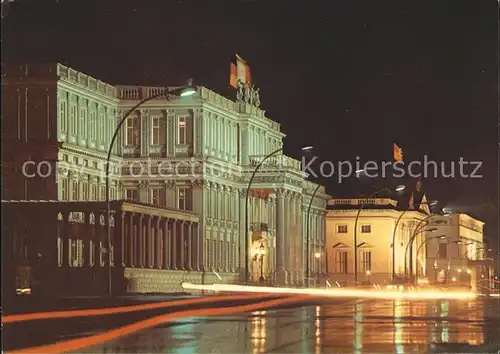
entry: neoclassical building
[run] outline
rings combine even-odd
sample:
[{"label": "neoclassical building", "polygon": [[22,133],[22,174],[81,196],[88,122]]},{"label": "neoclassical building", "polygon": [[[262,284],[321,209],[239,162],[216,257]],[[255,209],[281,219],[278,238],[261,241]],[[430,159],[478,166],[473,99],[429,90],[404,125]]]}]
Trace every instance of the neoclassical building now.
[{"label": "neoclassical building", "polygon": [[[245,252],[245,200],[250,176],[263,157],[282,147],[285,135],[280,129],[280,125],[267,117],[262,109],[241,101],[232,101],[204,87],[198,87],[197,94],[186,98],[160,97],[147,102],[129,115],[118,135],[113,149],[110,180],[110,198],[195,213],[199,218],[197,229],[202,242],[197,243],[201,271],[219,273],[224,278],[233,280],[242,275],[247,254],[252,279],[257,280],[260,276],[287,284],[299,284],[304,282],[306,257],[311,257],[311,274],[325,273],[325,210],[328,197],[323,186],[319,188],[310,210],[310,253],[306,254],[306,229],[307,208],[316,185],[304,179],[299,161],[279,153],[265,161],[257,173],[249,191],[249,219],[248,252]],[[22,200],[101,201],[105,199],[104,166],[108,147],[117,123],[138,101],[167,89],[159,87],[113,86],[60,64],[21,65],[3,70],[3,141],[5,146],[3,160],[3,199]],[[141,276],[141,267],[136,267],[132,272],[136,278]]]}]

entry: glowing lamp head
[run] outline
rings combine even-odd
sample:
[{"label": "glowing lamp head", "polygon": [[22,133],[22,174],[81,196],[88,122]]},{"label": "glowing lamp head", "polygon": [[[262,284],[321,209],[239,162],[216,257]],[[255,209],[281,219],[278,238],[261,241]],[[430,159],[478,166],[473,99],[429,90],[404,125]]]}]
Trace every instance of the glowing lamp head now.
[{"label": "glowing lamp head", "polygon": [[194,95],[196,92],[195,88],[191,87],[185,87],[187,88],[183,88],[180,94],[180,97],[186,97]]},{"label": "glowing lamp head", "polygon": [[314,255],[315,258],[318,259],[322,256],[321,255],[319,252],[316,252]]},{"label": "glowing lamp head", "polygon": [[405,190],[406,188],[406,186],[404,185],[398,185],[395,189],[396,192],[401,192]]}]

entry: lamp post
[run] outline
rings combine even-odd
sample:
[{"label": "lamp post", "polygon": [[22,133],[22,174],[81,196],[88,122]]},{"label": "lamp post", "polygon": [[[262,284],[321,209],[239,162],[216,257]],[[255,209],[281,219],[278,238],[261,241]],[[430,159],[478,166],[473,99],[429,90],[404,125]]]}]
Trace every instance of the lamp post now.
[{"label": "lamp post", "polygon": [[307,211],[306,220],[306,253],[307,257],[306,262],[306,287],[309,288],[310,282],[310,212],[312,204],[316,194],[320,187],[319,183],[315,189],[310,199]]},{"label": "lamp post", "polygon": [[[311,196],[308,207],[306,215],[306,256],[307,254],[306,263],[306,287],[309,288],[310,284],[310,212],[314,198],[320,187],[319,183],[314,190]],[[313,147],[311,146],[307,146],[303,148],[302,147],[302,151],[312,151]]]},{"label": "lamp post", "polygon": [[[434,236],[429,238],[422,241],[418,247],[416,253],[416,258],[418,262],[418,257],[420,249],[424,246],[423,245],[433,239],[446,239],[448,238],[444,235],[440,235],[438,236]],[[417,265],[415,278],[418,285],[418,265]]]},{"label": "lamp post", "polygon": [[[405,253],[404,261],[405,267],[405,275],[408,276],[407,260],[408,256],[409,249],[411,248],[414,240],[417,236],[418,234],[422,232],[422,228],[419,228],[421,224],[425,222],[430,218],[437,215],[438,214],[430,214],[425,218],[420,221],[416,226],[413,234],[406,246]],[[413,269],[412,265],[413,261],[413,252],[410,252],[410,263],[409,267],[410,269],[410,273],[411,273]],[[430,229],[424,231],[432,232],[437,230],[437,228],[432,228]],[[427,223],[424,224],[427,225]]]},{"label": "lamp post", "polygon": [[130,109],[126,113],[117,124],[109,145],[106,160],[105,173],[106,193],[107,219],[106,221],[107,225],[107,239],[108,247],[107,251],[108,257],[108,295],[112,297],[112,278],[111,255],[111,249],[112,245],[111,238],[111,227],[110,223],[111,211],[110,203],[109,172],[111,155],[118,133],[126,120],[138,107],[149,101],[159,97],[164,96],[168,99],[173,99],[190,96],[196,93],[196,88],[192,86],[192,80],[188,80],[187,85],[179,88],[160,90],[155,94],[147,97],[140,101]]},{"label": "lamp post", "polygon": [[248,283],[249,273],[249,262],[248,251],[249,247],[248,242],[248,234],[249,230],[248,223],[248,206],[249,194],[252,183],[255,176],[257,172],[263,163],[269,158],[283,151],[283,147],[282,147],[272,152],[266,156],[258,163],[253,172],[247,186],[245,204],[245,250],[244,255],[245,253],[245,283]]},{"label": "lamp post", "polygon": [[[314,257],[316,260],[317,269],[321,268],[320,267],[320,263],[321,253],[319,252],[315,252],[314,255]],[[320,274],[318,269],[317,273],[316,271],[315,281],[315,285],[319,284],[318,283],[318,279]]]},{"label": "lamp post", "polygon": [[[395,239],[398,226],[399,223],[402,218],[406,212],[410,211],[410,208],[408,208],[401,213],[400,214],[393,229],[392,242],[392,279],[394,280],[396,276],[396,263],[395,265],[396,254]],[[423,203],[423,205],[426,205],[433,206],[439,203],[435,200],[434,200],[429,203]]]},{"label": "lamp post", "polygon": [[[361,203],[359,208],[355,219],[354,232],[354,243],[353,247],[354,253],[354,285],[356,286],[358,282],[358,276],[357,243],[357,230],[358,220],[361,212],[364,207],[365,203]],[[368,197],[367,199],[370,199],[385,191],[391,191],[391,190],[387,188],[383,188],[379,190],[378,190]],[[395,191],[397,192],[401,192],[405,190],[405,186],[401,185],[396,187]],[[355,172],[358,173],[363,172],[363,170],[359,170]]]}]

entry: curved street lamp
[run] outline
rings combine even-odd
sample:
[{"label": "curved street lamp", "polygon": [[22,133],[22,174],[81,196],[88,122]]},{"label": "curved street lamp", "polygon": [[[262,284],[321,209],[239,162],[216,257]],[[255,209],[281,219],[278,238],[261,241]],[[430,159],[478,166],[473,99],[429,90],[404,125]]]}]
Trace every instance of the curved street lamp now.
[{"label": "curved street lamp", "polygon": [[[449,238],[444,235],[440,235],[438,236],[434,236],[429,238],[422,241],[418,247],[416,253],[416,258],[418,261],[418,257],[420,249],[424,246],[423,245],[430,241],[434,239],[441,239],[439,240],[448,239]],[[417,265],[415,278],[418,285],[418,265]]]},{"label": "curved street lamp", "polygon": [[[408,242],[406,246],[405,253],[404,261],[405,267],[405,275],[408,276],[407,259],[409,250],[418,234],[422,232],[423,231],[422,229],[427,225],[426,221],[430,218],[440,214],[436,214],[432,213],[425,218],[420,221],[416,226],[412,236]],[[437,228],[432,228],[430,229],[424,231],[432,232],[437,230]],[[410,269],[412,270],[412,263],[413,258],[411,257],[410,264]],[[419,228],[421,224],[426,223],[423,227]],[[411,252],[411,256],[413,252]]]},{"label": "curved street lamp", "polygon": [[[353,247],[354,251],[354,285],[356,286],[358,282],[358,277],[357,242],[357,230],[358,220],[361,212],[365,205],[365,203],[361,203],[356,216],[354,228],[354,243]],[[390,192],[391,190],[387,188],[383,188],[379,190],[378,190],[371,195],[367,198],[365,199],[370,199],[385,191],[389,191]],[[405,190],[405,186],[401,185],[400,185],[395,188],[396,193],[397,192],[401,192]],[[355,173],[360,173],[364,171],[365,170],[359,170]]]},{"label": "curved street lamp", "polygon": [[[394,280],[396,276],[396,267],[395,263],[396,253],[395,248],[396,250],[395,243],[395,239],[398,226],[399,223],[405,213],[411,210],[412,209],[408,208],[407,209],[400,213],[393,230],[392,241],[392,279]],[[439,203],[437,202],[439,201],[434,200],[428,203],[421,203],[424,205],[434,206]]]},{"label": "curved street lamp", "polygon": [[110,221],[111,217],[109,181],[109,171],[111,155],[118,133],[126,120],[136,109],[145,103],[158,97],[165,96],[169,100],[175,99],[181,97],[186,97],[191,96],[196,93],[196,88],[192,84],[192,79],[190,79],[185,86],[177,88],[160,90],[156,93],[143,99],[131,108],[126,113],[117,124],[109,145],[106,160],[105,174],[106,192],[107,218],[107,239],[108,247],[107,251],[108,257],[108,295],[112,297],[112,278],[111,255],[111,228]]},{"label": "curved street lamp", "polygon": [[[321,185],[317,183],[317,185],[311,196],[308,207],[306,215],[306,256],[307,254],[306,263],[306,287],[309,288],[310,286],[310,230],[310,211],[315,197]],[[312,151],[314,147],[310,146],[306,146],[301,149],[303,151]]]}]

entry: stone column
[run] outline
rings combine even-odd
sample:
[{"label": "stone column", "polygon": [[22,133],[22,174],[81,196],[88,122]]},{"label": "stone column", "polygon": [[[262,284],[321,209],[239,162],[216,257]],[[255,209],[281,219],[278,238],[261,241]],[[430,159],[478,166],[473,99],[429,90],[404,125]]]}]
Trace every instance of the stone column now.
[{"label": "stone column", "polygon": [[144,223],[144,217],[142,214],[139,216],[138,225],[138,256],[139,254],[138,261],[138,266],[142,268],[144,268],[145,263],[144,260],[144,241],[145,236]]},{"label": "stone column", "polygon": [[172,220],[172,227],[170,237],[171,243],[170,241],[171,249],[171,268],[173,269],[177,269],[178,265],[177,258],[178,257],[177,242],[178,232],[177,234],[179,224],[178,220]]},{"label": "stone column", "polygon": [[276,270],[277,274],[276,279],[279,284],[283,285],[287,285],[287,272],[285,268],[286,260],[285,254],[286,250],[285,235],[285,194],[284,190],[277,190],[276,214],[276,218],[277,222],[276,227]]},{"label": "stone column", "polygon": [[112,229],[113,233],[112,237],[113,243],[113,249],[114,249],[112,262],[115,267],[125,267],[124,259],[125,251],[124,249],[125,243],[124,231],[125,229],[123,212],[120,210],[116,210],[114,216],[114,226]]},{"label": "stone column", "polygon": [[245,229],[245,207],[246,189],[241,189],[239,192],[239,240],[238,245],[239,257],[239,268],[243,271],[241,272],[244,276],[245,260],[245,233],[247,232]]},{"label": "stone column", "polygon": [[134,212],[130,212],[128,213],[129,219],[129,234],[128,232],[129,241],[128,239],[129,245],[129,253],[128,266],[133,267],[131,268],[135,267],[135,263],[136,247],[137,246],[136,241],[135,228],[134,224],[135,224],[134,220],[135,214]]},{"label": "stone column", "polygon": [[301,220],[302,222],[302,196],[298,193],[295,200],[295,224],[296,244],[295,255],[296,263],[297,279],[299,284],[302,284],[304,281],[303,243],[302,225]]},{"label": "stone column", "polygon": [[155,265],[154,263],[155,268],[160,269],[161,269],[164,262],[163,256],[164,252],[162,250],[162,242],[163,244],[163,249],[166,246],[162,241],[161,228],[161,219],[158,215],[156,218],[155,216],[155,222],[154,226],[155,230],[154,232],[155,236],[154,250],[155,258]]},{"label": "stone column", "polygon": [[94,217],[94,267],[101,267],[100,257],[101,253],[102,228],[101,224],[100,223],[100,214],[95,214]]},{"label": "stone column", "polygon": [[294,212],[294,205],[293,198],[294,194],[292,192],[288,192],[285,198],[285,228],[286,232],[285,236],[286,248],[286,259],[285,266],[288,272],[288,280],[289,284],[295,284],[295,265],[294,254],[295,250],[294,219],[293,210]]},{"label": "stone column", "polygon": [[90,223],[90,214],[88,213],[84,213],[83,215],[84,221],[84,230],[85,228],[84,242],[85,246],[84,247],[85,252],[84,259],[84,266],[87,267],[91,267],[92,265],[92,258],[91,260],[92,252],[92,226]]},{"label": "stone column", "polygon": [[150,248],[151,244],[150,240],[151,226],[151,216],[147,215],[146,217],[145,215],[145,222],[143,225],[143,249],[144,265],[146,268],[150,268]]},{"label": "stone column", "polygon": [[193,224],[189,221],[187,224],[187,269],[192,271],[193,267],[193,262],[192,264],[193,256],[192,258],[193,247],[192,242],[193,242],[192,238],[193,238],[192,228]]},{"label": "stone column", "polygon": [[163,252],[163,264],[161,268],[166,269],[170,268],[171,264],[170,242],[170,238],[169,233],[170,233],[169,224],[169,219],[164,219],[162,222],[162,230],[163,230],[162,234],[164,247]]},{"label": "stone column", "polygon": [[179,265],[181,269],[186,269],[186,259],[185,255],[186,251],[186,242],[185,227],[185,223],[182,219],[182,221],[180,221],[180,247],[178,247],[180,254],[180,265]]}]

